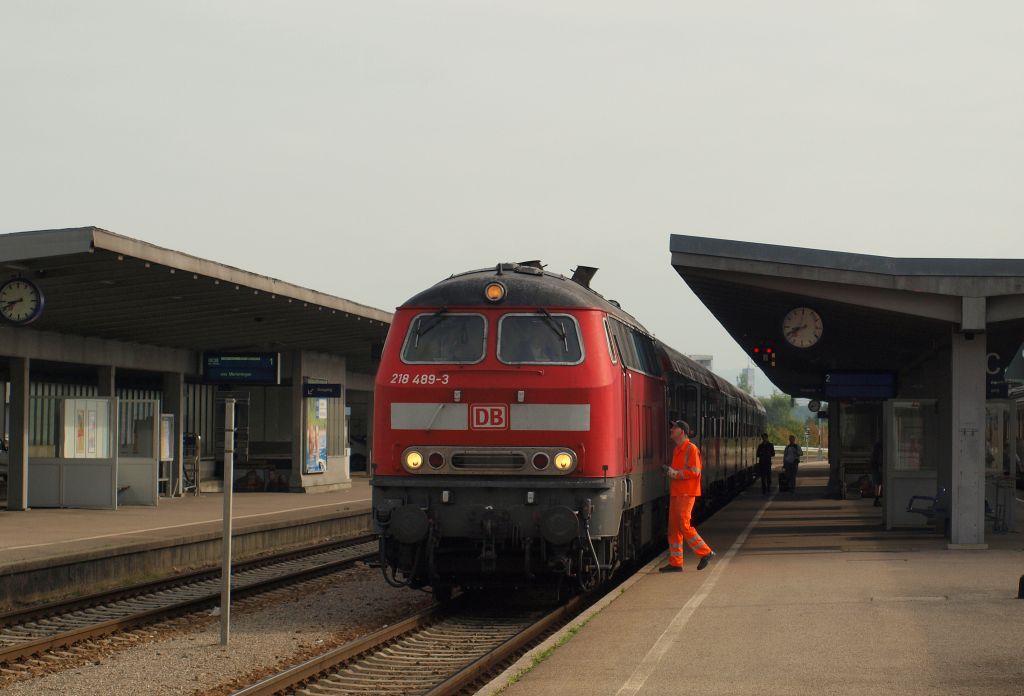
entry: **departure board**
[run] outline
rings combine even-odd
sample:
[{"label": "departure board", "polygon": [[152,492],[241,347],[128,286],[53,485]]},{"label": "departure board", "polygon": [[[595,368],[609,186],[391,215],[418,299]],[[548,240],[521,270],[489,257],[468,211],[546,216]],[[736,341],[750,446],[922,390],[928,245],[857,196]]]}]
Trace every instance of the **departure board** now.
[{"label": "departure board", "polygon": [[202,373],[205,382],[220,384],[280,384],[280,353],[205,352],[202,359]]},{"label": "departure board", "polygon": [[829,399],[888,399],[896,396],[896,374],[891,372],[847,371],[829,371],[824,374],[823,391],[825,397]]}]

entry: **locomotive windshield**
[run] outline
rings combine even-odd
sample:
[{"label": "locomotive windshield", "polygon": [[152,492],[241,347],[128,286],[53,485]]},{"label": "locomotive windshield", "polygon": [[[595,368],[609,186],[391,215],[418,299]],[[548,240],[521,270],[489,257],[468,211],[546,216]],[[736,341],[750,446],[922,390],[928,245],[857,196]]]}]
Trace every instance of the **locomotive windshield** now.
[{"label": "locomotive windshield", "polygon": [[500,319],[498,331],[498,359],[507,364],[577,364],[582,362],[583,355],[578,326],[573,316],[561,314],[554,315],[542,310],[535,314],[507,314]]},{"label": "locomotive windshield", "polygon": [[483,316],[474,314],[454,314],[441,311],[431,314],[422,314],[415,317],[410,326],[402,351],[402,361],[408,363],[476,363],[483,359],[485,351],[486,322]]}]

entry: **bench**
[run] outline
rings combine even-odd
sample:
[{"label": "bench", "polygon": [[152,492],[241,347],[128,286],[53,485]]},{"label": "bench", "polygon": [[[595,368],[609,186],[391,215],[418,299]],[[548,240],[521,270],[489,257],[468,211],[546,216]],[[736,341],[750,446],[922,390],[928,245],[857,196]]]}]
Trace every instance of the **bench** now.
[{"label": "bench", "polygon": [[909,513],[921,514],[929,520],[933,520],[939,513],[948,517],[947,496],[947,491],[944,487],[940,487],[934,497],[916,495],[911,497],[907,505],[906,511]]},{"label": "bench", "polygon": [[[948,490],[941,486],[934,497],[916,495],[911,497],[907,505],[906,512],[920,514],[931,522],[940,515],[946,518],[946,533],[950,522],[950,513],[948,507]],[[992,509],[987,498],[984,502],[984,518],[998,523],[996,511]],[[1002,531],[997,527],[994,531]]]}]

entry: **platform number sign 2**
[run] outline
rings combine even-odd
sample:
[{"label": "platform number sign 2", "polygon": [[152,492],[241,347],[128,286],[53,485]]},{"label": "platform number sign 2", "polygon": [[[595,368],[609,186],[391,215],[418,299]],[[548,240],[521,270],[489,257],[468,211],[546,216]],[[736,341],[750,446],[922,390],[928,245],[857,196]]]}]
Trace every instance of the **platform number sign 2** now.
[{"label": "platform number sign 2", "polygon": [[475,430],[502,430],[508,428],[508,406],[505,404],[477,404],[472,406],[470,410],[471,420],[471,428]]}]

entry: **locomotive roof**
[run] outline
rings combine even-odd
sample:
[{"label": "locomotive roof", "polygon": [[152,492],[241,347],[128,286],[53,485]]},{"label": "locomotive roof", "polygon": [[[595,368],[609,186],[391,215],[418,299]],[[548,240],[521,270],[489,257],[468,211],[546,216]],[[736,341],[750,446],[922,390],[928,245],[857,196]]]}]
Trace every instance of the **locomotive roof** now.
[{"label": "locomotive roof", "polygon": [[[560,274],[547,272],[534,265],[511,263],[500,263],[493,267],[454,274],[407,300],[400,308],[481,307],[495,307],[484,298],[483,287],[490,281],[499,280],[506,288],[507,305],[517,307],[555,307],[600,309],[650,335],[648,331],[630,314],[592,289]],[[760,402],[704,367],[660,341],[654,339],[667,356],[674,371],[694,381],[763,410]]]},{"label": "locomotive roof", "polygon": [[493,267],[454,274],[407,300],[400,308],[425,307],[447,307],[496,306],[484,299],[483,289],[488,281],[500,281],[505,287],[507,292],[505,305],[519,307],[558,307],[600,309],[648,333],[644,327],[630,314],[592,289],[561,275],[544,271],[534,266],[514,263],[501,263]]}]

